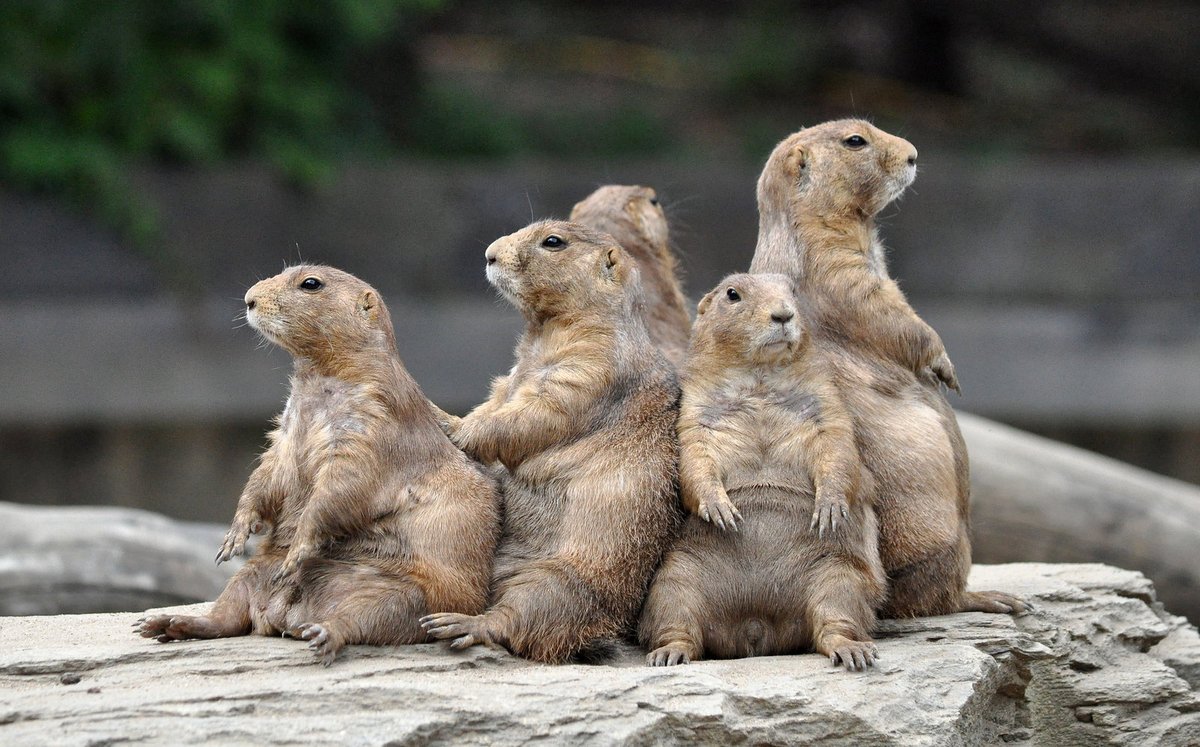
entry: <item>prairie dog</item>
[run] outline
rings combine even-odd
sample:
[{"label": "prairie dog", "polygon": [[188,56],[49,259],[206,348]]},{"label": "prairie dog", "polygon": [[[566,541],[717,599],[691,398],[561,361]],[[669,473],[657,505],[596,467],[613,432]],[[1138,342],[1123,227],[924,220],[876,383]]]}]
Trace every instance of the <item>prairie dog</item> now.
[{"label": "prairie dog", "polygon": [[307,640],[326,665],[349,643],[398,644],[425,641],[418,619],[432,608],[477,612],[485,606],[494,548],[499,535],[499,497],[495,483],[444,436],[427,401],[399,359],[389,313],[377,291],[354,276],[329,267],[303,264],[254,285],[245,296],[248,322],[267,339],[289,351],[295,360],[288,402],[269,438],[270,444],[246,485],[227,536],[216,557],[219,563],[243,552],[249,533],[267,531],[259,550],[230,581],[206,617],[157,615],[139,621],[138,633],[161,641],[281,633]]},{"label": "prairie dog", "polygon": [[811,349],[808,321],[799,313],[789,280],[783,276],[735,274],[727,277],[701,300],[683,373],[679,424],[681,499],[691,515],[654,578],[642,615],[639,634],[651,665],[674,665],[709,656],[723,658],[786,653],[814,649],[851,670],[873,665],[877,651],[870,637],[875,609],[884,598],[885,580],[879,556],[870,477],[862,468],[849,416],[819,355]]},{"label": "prairie dog", "polygon": [[679,277],[678,262],[670,247],[668,222],[654,189],[641,186],[607,185],[599,188],[573,207],[570,220],[612,235],[617,241],[638,263],[645,299],[644,310],[651,340],[675,366],[681,365],[686,351],[691,322]]},{"label": "prairie dog", "polygon": [[508,375],[495,379],[490,398],[463,418],[448,418],[447,428],[453,442],[484,463],[500,461],[506,469],[504,530],[496,558],[491,605],[483,615],[433,614],[422,620],[430,634],[461,648],[479,643],[499,645],[525,658],[556,663],[584,654],[632,628],[650,578],[678,522],[676,421],[679,388],[671,364],[652,346],[641,315],[634,308],[640,296],[637,265],[612,237],[576,223],[544,220],[496,241],[486,250],[487,278],[524,315],[527,325],[516,349],[516,363]]},{"label": "prairie dog", "polygon": [[[888,599],[881,613],[893,617],[942,614],[963,610],[1021,613],[1031,608],[1017,597],[999,592],[966,592],[965,585],[970,566],[968,455],[953,412],[937,387],[938,379],[957,388],[957,379],[947,359],[942,360],[940,343],[912,311],[889,276],[873,217],[913,180],[916,152],[911,144],[859,120],[839,120],[800,130],[776,145],[758,181],[759,235],[751,271],[782,273],[795,281],[798,294],[815,309],[814,346],[821,352],[850,413],[862,459],[875,481],[881,557],[889,579]],[[925,373],[926,361],[936,376]]]}]

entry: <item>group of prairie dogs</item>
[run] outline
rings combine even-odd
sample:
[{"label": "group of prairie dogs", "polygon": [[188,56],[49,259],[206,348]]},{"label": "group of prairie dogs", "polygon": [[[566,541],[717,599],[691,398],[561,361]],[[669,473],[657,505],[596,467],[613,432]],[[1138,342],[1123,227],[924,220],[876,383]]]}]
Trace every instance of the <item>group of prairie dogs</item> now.
[{"label": "group of prairie dogs", "polygon": [[692,324],[669,245],[666,218],[652,189],[608,185],[575,206],[569,221],[541,221],[495,241],[485,252],[487,278],[527,321],[510,372],[494,380],[488,400],[460,419],[431,405],[399,360],[389,313],[376,290],[347,273],[323,266],[296,266],[251,288],[245,296],[248,322],[295,358],[290,397],[247,484],[217,561],[242,554],[250,533],[266,536],[205,616],[150,615],[134,624],[141,635],[162,640],[279,633],[307,640],[327,665],[347,643],[401,644],[446,638],[455,649],[483,642],[541,662],[597,659],[616,638],[637,635],[652,665],[814,650],[853,670],[871,666],[878,654],[870,636],[876,617],[940,614],[964,610],[1021,613],[1030,607],[1009,593],[965,591],[969,561],[967,452],[940,385],[958,390],[957,376],[938,335],[917,316],[888,274],[872,219],[915,178],[914,146],[863,121],[840,120],[801,130],[775,147],[758,182],[760,232],[750,274],[732,274],[701,298]]}]

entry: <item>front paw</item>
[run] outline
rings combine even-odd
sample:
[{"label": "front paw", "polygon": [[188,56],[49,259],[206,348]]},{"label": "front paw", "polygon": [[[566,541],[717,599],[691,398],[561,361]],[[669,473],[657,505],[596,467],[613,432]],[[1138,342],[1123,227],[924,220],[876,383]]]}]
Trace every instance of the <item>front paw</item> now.
[{"label": "front paw", "polygon": [[437,613],[422,617],[419,621],[429,637],[439,640],[451,640],[450,648],[460,650],[478,644],[494,646],[495,644],[487,628],[484,616],[475,616],[456,613]]},{"label": "front paw", "polygon": [[274,584],[293,584],[298,581],[297,577],[301,566],[305,561],[316,555],[316,547],[309,545],[293,545],[270,581]]},{"label": "front paw", "polygon": [[743,518],[740,512],[723,489],[701,499],[698,506],[697,513],[701,519],[714,524],[723,530],[738,531],[737,522]]},{"label": "front paw", "polygon": [[844,494],[835,490],[818,490],[814,502],[814,510],[810,524],[810,531],[814,530],[818,533],[818,537],[824,537],[826,533],[833,537],[841,528],[850,525],[849,504]]},{"label": "front paw", "polygon": [[944,351],[933,360],[930,366],[939,381],[961,396],[962,392],[956,373],[954,365]]},{"label": "front paw", "polygon": [[257,512],[253,512],[243,517],[235,517],[233,522],[214,560],[218,564],[229,560],[233,557],[243,555],[246,542],[251,534],[259,534],[263,529],[264,525],[263,521]]}]

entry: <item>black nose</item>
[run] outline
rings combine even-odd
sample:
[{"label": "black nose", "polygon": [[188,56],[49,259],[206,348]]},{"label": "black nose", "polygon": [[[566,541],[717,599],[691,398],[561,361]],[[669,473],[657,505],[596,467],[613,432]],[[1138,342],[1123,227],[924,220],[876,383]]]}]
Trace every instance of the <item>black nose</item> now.
[{"label": "black nose", "polygon": [[492,256],[488,256],[487,255],[486,260],[487,265],[492,265],[496,263],[496,257]]},{"label": "black nose", "polygon": [[256,306],[256,301],[254,300],[250,300],[246,302],[247,311],[248,310],[253,310]]},{"label": "black nose", "polygon": [[794,316],[794,312],[787,310],[773,312],[771,316],[772,320],[781,324],[784,324],[791,320]]},{"label": "black nose", "polygon": [[915,165],[917,160],[917,156],[915,155],[910,155],[907,160],[908,165]]}]

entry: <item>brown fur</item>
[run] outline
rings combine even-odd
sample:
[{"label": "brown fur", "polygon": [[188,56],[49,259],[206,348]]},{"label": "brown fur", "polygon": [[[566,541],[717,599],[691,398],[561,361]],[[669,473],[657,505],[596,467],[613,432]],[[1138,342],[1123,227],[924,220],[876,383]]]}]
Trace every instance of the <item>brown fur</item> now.
[{"label": "brown fur", "polygon": [[[936,333],[920,320],[889,277],[874,222],[875,215],[905,189],[914,176],[916,152],[911,144],[858,120],[838,120],[802,130],[780,142],[769,158],[758,183],[760,221],[759,238],[751,272],[779,272],[793,279],[819,321],[815,340],[853,417],[859,449],[876,482],[881,556],[890,579],[889,600],[882,612],[889,616],[929,615],[964,610],[1020,612],[1027,608],[1020,599],[997,592],[970,593],[964,590],[970,565],[969,518],[969,474],[966,450],[953,411],[937,387],[938,379],[957,389],[957,379]],[[853,135],[865,139],[866,145],[851,148],[845,140]]]},{"label": "brown fur", "polygon": [[[487,249],[488,279],[521,311],[527,322],[511,373],[494,380],[490,399],[462,419],[449,418],[451,439],[482,462],[500,461],[506,467],[504,532],[497,554],[491,607],[484,615],[438,614],[423,620],[431,634],[460,648],[479,643],[502,645],[518,655],[543,662],[561,662],[631,628],[648,582],[678,522],[676,492],[678,385],[670,365],[651,345],[643,320],[633,307],[640,294],[636,265],[610,236],[575,223],[540,222],[496,241]],[[561,246],[545,246],[552,236],[560,237]]]},{"label": "brown fur", "polygon": [[692,515],[655,576],[643,611],[639,637],[650,651],[647,662],[657,665],[684,663],[707,655],[722,658],[786,653],[814,649],[853,670],[874,664],[875,647],[870,638],[875,609],[883,600],[885,580],[878,552],[869,476],[862,469],[849,416],[818,354],[811,349],[807,321],[799,318],[789,279],[781,275],[738,275],[729,276],[701,300],[682,381],[682,401],[679,422],[681,499]]},{"label": "brown fur", "polygon": [[574,206],[569,219],[609,234],[638,262],[645,299],[644,312],[651,341],[677,367],[682,364],[687,347],[691,322],[679,277],[677,258],[670,248],[667,218],[653,189],[639,186],[605,185]]},{"label": "brown fur", "polygon": [[[400,644],[427,640],[418,619],[430,610],[481,611],[485,606],[493,552],[499,533],[499,498],[495,483],[449,441],[439,427],[431,407],[398,358],[390,316],[376,290],[351,275],[323,266],[298,266],[253,286],[245,297],[250,325],[294,356],[289,400],[239,501],[233,524],[217,557],[219,563],[243,552],[249,534],[267,530],[258,552],[233,577],[206,617],[156,615],[140,621],[139,634],[165,640],[285,633],[306,639],[327,664],[349,643]],[[300,287],[312,278],[321,283],[318,289]]]}]

